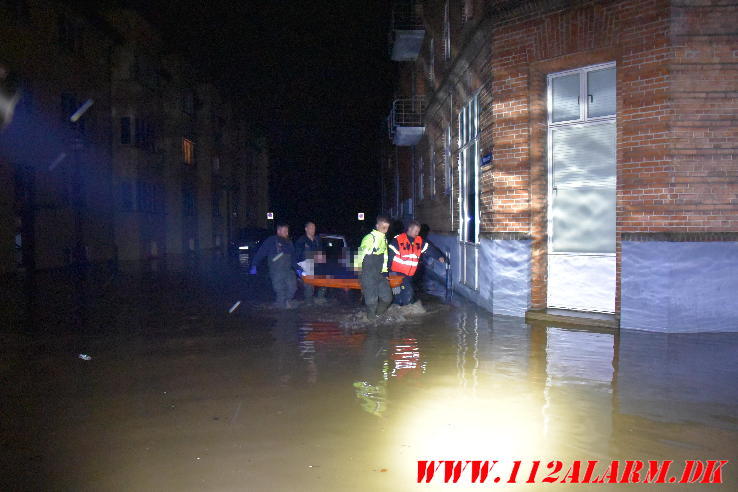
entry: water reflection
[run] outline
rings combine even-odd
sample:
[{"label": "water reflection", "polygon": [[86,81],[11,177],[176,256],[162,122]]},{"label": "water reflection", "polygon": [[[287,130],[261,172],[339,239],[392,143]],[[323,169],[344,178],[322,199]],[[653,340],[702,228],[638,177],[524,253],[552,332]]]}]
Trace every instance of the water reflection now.
[{"label": "water reflection", "polygon": [[188,490],[194,487],[235,490],[247,483],[256,490],[407,490],[415,487],[417,459],[496,459],[511,466],[513,460],[584,459],[729,459],[724,490],[736,490],[738,446],[738,334],[673,335],[587,330],[545,325],[529,325],[519,318],[494,317],[472,305],[442,310],[440,303],[426,302],[429,314],[418,321],[351,331],[341,328],[341,320],[356,313],[351,306],[325,310],[264,311],[244,305],[233,316],[226,313],[237,293],[204,295],[175,289],[145,290],[143,298],[119,297],[117,302],[88,302],[87,322],[95,326],[109,317],[114,330],[79,339],[94,358],[88,363],[77,360],[78,348],[52,342],[36,349],[17,344],[2,346],[2,400],[7,402],[4,432],[14,469],[26,470],[24,488],[114,490],[122,483],[136,490]]},{"label": "water reflection", "polygon": [[[423,360],[417,339],[409,337],[390,340],[388,351],[380,347],[374,355],[375,359],[382,353],[389,351],[389,357],[383,360],[381,367],[381,376],[373,383],[369,381],[357,381],[353,383],[356,397],[359,401],[363,410],[377,417],[383,416],[387,409],[388,389],[389,383],[393,378],[418,377],[426,371],[426,361]],[[366,357],[371,357],[371,353],[367,353]]]},{"label": "water reflection", "polygon": [[[738,338],[735,334],[713,335],[672,335],[603,331],[540,325],[527,325],[518,319],[492,317],[467,306],[449,315],[445,322],[414,332],[413,342],[423,347],[423,367],[421,384],[411,388],[397,385],[387,376],[381,384],[363,392],[393,410],[385,414],[400,431],[392,442],[385,443],[403,469],[410,469],[414,461],[433,459],[500,459],[509,463],[522,459],[602,460],[621,459],[713,459],[725,456],[734,461],[738,455],[738,389],[730,382],[738,379]],[[400,359],[410,361],[405,367],[417,368],[414,354]],[[735,470],[725,475],[736,485]],[[403,479],[412,481],[410,472]]]}]

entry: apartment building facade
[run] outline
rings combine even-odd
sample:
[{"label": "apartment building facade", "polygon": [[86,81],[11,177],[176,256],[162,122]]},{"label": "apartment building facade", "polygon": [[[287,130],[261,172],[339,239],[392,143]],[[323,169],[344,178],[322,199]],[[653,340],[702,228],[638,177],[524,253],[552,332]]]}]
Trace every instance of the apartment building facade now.
[{"label": "apartment building facade", "polygon": [[736,161],[738,106],[738,79],[735,25],[738,8],[718,2],[630,1],[586,1],[426,0],[394,3],[391,55],[398,63],[397,94],[388,120],[393,151],[382,164],[386,211],[397,217],[413,217],[430,226],[429,239],[451,256],[457,290],[494,313],[518,316],[598,319],[622,328],[669,332],[738,330],[738,307],[728,299],[738,288],[738,182]]},{"label": "apartment building facade", "polygon": [[[263,224],[268,206],[268,153],[262,140],[258,147],[246,124],[234,112],[233,105],[211,84],[198,79],[185,57],[167,50],[158,32],[136,12],[124,10],[81,12],[59,3],[38,1],[0,3],[10,21],[0,25],[1,37],[8,40],[0,53],[0,64],[19,78],[21,95],[11,124],[0,135],[0,177],[8,192],[0,202],[0,273],[62,268],[80,260],[96,264],[116,261],[122,269],[183,268],[189,260],[227,254],[229,243],[239,228]],[[73,123],[68,119],[88,100],[92,105]],[[262,193],[243,193],[256,186],[266,188]],[[263,211],[263,220],[255,211]]]}]

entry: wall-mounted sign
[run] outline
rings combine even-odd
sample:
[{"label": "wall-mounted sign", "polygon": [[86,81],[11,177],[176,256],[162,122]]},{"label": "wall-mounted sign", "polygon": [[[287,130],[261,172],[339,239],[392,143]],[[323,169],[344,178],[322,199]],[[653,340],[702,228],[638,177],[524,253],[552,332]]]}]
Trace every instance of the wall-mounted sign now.
[{"label": "wall-mounted sign", "polygon": [[487,154],[481,157],[481,166],[485,166],[490,164],[492,161],[492,154]]},{"label": "wall-mounted sign", "polygon": [[358,213],[357,215],[357,219],[360,221],[364,221],[365,219],[365,214],[363,213]]},{"label": "wall-mounted sign", "polygon": [[274,213],[272,212],[267,212],[267,219],[269,220],[273,220],[274,218]]}]

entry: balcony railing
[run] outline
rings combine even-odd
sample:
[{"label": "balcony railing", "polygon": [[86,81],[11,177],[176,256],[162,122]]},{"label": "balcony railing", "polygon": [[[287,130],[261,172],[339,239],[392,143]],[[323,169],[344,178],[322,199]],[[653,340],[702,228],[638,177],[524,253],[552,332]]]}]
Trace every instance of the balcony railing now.
[{"label": "balcony railing", "polygon": [[390,139],[395,145],[402,146],[409,146],[416,145],[423,136],[425,128],[424,118],[425,106],[425,98],[421,96],[417,96],[409,98],[396,99],[393,103],[388,120],[388,127]]},{"label": "balcony railing", "polygon": [[395,61],[411,61],[417,58],[421,49],[425,33],[425,28],[423,22],[423,4],[422,0],[395,0],[393,4],[392,15],[392,30],[391,37],[392,47],[391,58]]}]

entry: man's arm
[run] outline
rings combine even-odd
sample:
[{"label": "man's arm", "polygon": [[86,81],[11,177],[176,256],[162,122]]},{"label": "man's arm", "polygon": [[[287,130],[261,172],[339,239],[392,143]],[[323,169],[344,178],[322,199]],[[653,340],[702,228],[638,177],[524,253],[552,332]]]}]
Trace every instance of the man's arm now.
[{"label": "man's arm", "polygon": [[361,268],[364,256],[372,252],[374,245],[374,241],[373,237],[370,233],[365,236],[362,240],[355,258],[354,265],[354,270],[360,270]]},{"label": "man's arm", "polygon": [[305,236],[300,236],[302,237],[298,238],[294,244],[295,253],[293,257],[295,265],[300,262],[306,259],[305,256]]},{"label": "man's arm", "polygon": [[395,255],[399,254],[399,244],[397,239],[395,236],[388,244],[388,267],[391,271],[391,266]]},{"label": "man's arm", "polygon": [[436,260],[442,262],[446,262],[445,256],[440,249],[435,246],[428,241],[424,241],[423,248],[421,254],[428,254]]},{"label": "man's arm", "polygon": [[258,250],[252,261],[251,266],[255,267],[268,255],[270,251],[273,247],[276,240],[276,236],[269,236],[262,244]]}]

